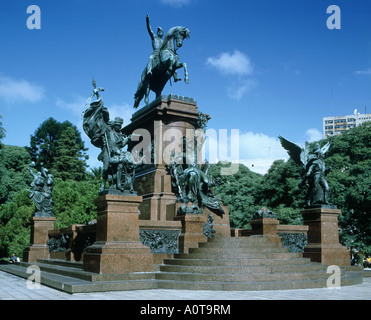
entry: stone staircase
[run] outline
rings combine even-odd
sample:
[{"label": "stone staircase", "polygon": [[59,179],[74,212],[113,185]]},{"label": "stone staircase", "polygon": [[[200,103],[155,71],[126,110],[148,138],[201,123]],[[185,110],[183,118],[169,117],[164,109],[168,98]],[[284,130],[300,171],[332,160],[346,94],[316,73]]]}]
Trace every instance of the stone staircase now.
[{"label": "stone staircase", "polygon": [[[37,266],[41,272],[41,283],[56,289],[71,293],[156,289],[197,290],[240,290],[244,291],[257,290],[274,290],[315,288],[326,287],[329,276],[326,265],[311,262],[309,258],[302,258],[300,254],[289,252],[287,248],[280,248],[276,242],[269,242],[265,236],[251,236],[250,237],[214,238],[205,243],[200,243],[198,248],[190,249],[189,254],[176,254],[173,259],[165,259],[156,272],[138,272],[123,274],[100,274],[83,271],[82,262],[72,262],[60,260],[38,260],[34,263],[22,262],[16,265],[0,265],[0,270],[8,272],[27,279],[32,274],[26,270],[31,266]],[[351,268],[342,268],[341,286],[362,283],[362,271]]]},{"label": "stone staircase", "polygon": [[155,280],[153,272],[144,272],[121,274],[111,274],[103,275],[84,271],[82,262],[74,262],[59,260],[46,260],[40,259],[35,262],[29,263],[25,262],[21,262],[17,265],[12,264],[6,265],[0,265],[0,270],[28,279],[33,272],[32,270],[37,266],[40,270],[40,280],[41,284],[72,294],[73,293],[101,292],[108,291],[144,290],[157,288],[157,281]]},{"label": "stone staircase", "polygon": [[[159,288],[170,289],[205,290],[273,290],[315,288],[326,287],[329,276],[326,265],[311,262],[309,258],[302,258],[300,254],[289,252],[287,248],[280,248],[277,242],[269,242],[263,235],[237,238],[214,238],[205,243],[200,243],[199,248],[191,249],[189,254],[178,254],[172,259],[164,260],[164,264],[160,266],[160,272],[155,274]],[[341,286],[362,283],[362,276],[357,272],[351,272],[342,269]]]}]

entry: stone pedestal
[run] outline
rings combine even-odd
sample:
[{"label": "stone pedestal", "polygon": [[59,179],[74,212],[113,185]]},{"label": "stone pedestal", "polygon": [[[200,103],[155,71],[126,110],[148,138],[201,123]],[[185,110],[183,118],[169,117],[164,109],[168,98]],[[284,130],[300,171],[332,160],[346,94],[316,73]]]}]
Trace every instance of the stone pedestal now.
[{"label": "stone pedestal", "polygon": [[[143,196],[143,201],[140,207],[140,219],[144,220],[159,221],[173,221],[176,214],[175,203],[176,199],[172,188],[171,177],[166,170],[166,165],[169,164],[171,151],[185,152],[183,144],[183,137],[186,137],[193,141],[198,123],[199,114],[197,105],[193,99],[171,95],[163,95],[146,106],[140,109],[133,114],[130,124],[123,128],[123,132],[128,135],[133,134],[141,135],[140,142],[134,141],[130,142],[129,149],[141,143],[145,140],[151,142],[153,155],[146,154],[150,163],[137,167],[136,174],[135,189],[139,195]],[[202,156],[199,152],[197,162],[202,163]],[[142,145],[146,151],[151,150],[150,146]]]},{"label": "stone pedestal", "polygon": [[201,214],[188,214],[181,216],[175,217],[175,221],[181,221],[182,225],[182,231],[179,237],[179,253],[188,253],[190,248],[197,248],[199,242],[207,242],[207,238],[203,232],[203,224],[207,222],[209,216],[205,213]]},{"label": "stone pedestal", "polygon": [[301,213],[303,216],[303,223],[309,227],[308,232],[308,244],[304,250],[303,256],[309,258],[313,261],[329,265],[346,266],[350,266],[350,260],[349,253],[346,247],[342,246],[339,242],[338,221],[338,215],[342,212],[335,208],[331,208],[327,207],[310,208],[302,210]]},{"label": "stone pedestal", "polygon": [[203,213],[207,215],[211,214],[214,220],[213,223],[214,223],[213,228],[215,231],[215,237],[231,237],[230,221],[229,216],[229,210],[227,206],[223,206],[224,214],[221,216],[217,215],[214,213],[209,209],[205,207],[203,209]]},{"label": "stone pedestal", "polygon": [[48,234],[49,231],[54,229],[54,223],[56,219],[53,217],[32,217],[31,222],[31,231],[30,246],[25,249],[23,253],[23,261],[28,262],[34,262],[38,259],[48,259],[49,255],[49,248],[47,243],[49,239]]},{"label": "stone pedestal", "polygon": [[282,248],[281,239],[277,234],[277,227],[279,224],[279,220],[278,220],[274,218],[257,218],[259,219],[254,219],[250,221],[250,225],[252,226],[252,235],[262,235],[272,242],[277,242],[280,248],[281,246]]},{"label": "stone pedestal", "polygon": [[142,197],[138,196],[120,195],[105,194],[94,200],[98,210],[98,214],[96,232],[96,240],[93,245],[88,247],[84,255],[83,264],[84,271],[93,272],[103,274],[125,273],[138,272],[148,272],[153,271],[153,259],[149,248],[141,243],[139,237],[139,229],[138,206],[142,201]]}]

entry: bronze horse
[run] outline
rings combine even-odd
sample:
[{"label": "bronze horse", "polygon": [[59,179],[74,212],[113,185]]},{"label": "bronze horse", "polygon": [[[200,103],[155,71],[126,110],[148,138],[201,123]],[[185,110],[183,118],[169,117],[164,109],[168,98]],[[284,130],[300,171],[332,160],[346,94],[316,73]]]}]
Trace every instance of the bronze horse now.
[{"label": "bronze horse", "polygon": [[176,74],[176,70],[180,68],[184,68],[185,82],[189,84],[188,72],[186,63],[180,62],[179,57],[176,51],[183,45],[183,40],[186,38],[190,38],[190,33],[189,28],[178,26],[172,28],[167,32],[160,50],[152,69],[152,73],[148,73],[148,68],[147,65],[143,72],[136,92],[134,96],[135,101],[134,108],[138,107],[141,100],[145,97],[144,101],[147,105],[149,101],[149,94],[151,89],[156,94],[156,98],[160,96],[168,80],[173,76],[175,82],[181,80]]}]

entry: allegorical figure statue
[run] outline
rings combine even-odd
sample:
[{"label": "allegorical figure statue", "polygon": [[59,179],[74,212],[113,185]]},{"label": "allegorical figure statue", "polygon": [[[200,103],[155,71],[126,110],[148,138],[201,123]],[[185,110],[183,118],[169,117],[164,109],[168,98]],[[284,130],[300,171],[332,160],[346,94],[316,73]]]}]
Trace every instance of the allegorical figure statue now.
[{"label": "allegorical figure statue", "polygon": [[29,197],[33,200],[36,210],[33,214],[33,216],[40,217],[53,217],[52,209],[53,203],[52,197],[52,193],[54,182],[54,177],[50,174],[48,174],[48,170],[41,166],[41,171],[36,173],[32,170],[35,166],[35,162],[31,162],[29,166],[29,171],[33,177],[33,180],[31,184],[31,190],[26,189],[30,192]]},{"label": "allegorical figure statue", "polygon": [[[123,118],[117,117],[113,120],[110,120],[108,109],[104,105],[103,100],[99,95],[99,91],[104,91],[103,88],[96,88],[96,84],[93,78],[94,90],[87,103],[87,108],[84,113],[83,120],[83,129],[90,139],[93,145],[101,149],[98,159],[103,162],[101,191],[105,190],[108,181],[109,189],[114,189],[122,192],[126,190],[134,194],[135,166],[129,152],[123,150],[127,145],[131,137],[122,133]],[[91,102],[91,99],[95,94],[98,100]]]},{"label": "allegorical figure statue", "polygon": [[178,68],[184,68],[185,82],[189,83],[188,72],[186,63],[180,62],[177,51],[183,44],[183,40],[190,37],[190,32],[188,28],[179,26],[171,28],[162,40],[163,33],[162,28],[159,27],[157,31],[157,37],[154,33],[151,28],[148,15],[146,15],[146,26],[152,41],[152,45],[153,51],[147,64],[142,73],[134,98],[135,99],[134,108],[138,107],[140,102],[145,95],[145,103],[148,104],[149,100],[149,94],[151,90],[156,93],[156,98],[160,96],[164,87],[169,79],[173,77],[175,82],[181,80],[176,71]]},{"label": "allegorical figure statue", "polygon": [[321,148],[317,142],[314,152],[308,157],[308,161],[306,167],[306,172],[302,184],[308,184],[309,190],[307,197],[307,205],[310,205],[312,203],[321,202],[324,204],[328,204],[328,196],[330,189],[326,180],[325,176],[327,172],[324,160],[324,155],[330,145],[329,143],[327,148]]},{"label": "allegorical figure statue", "polygon": [[288,152],[293,161],[302,168],[302,180],[299,185],[300,187],[307,186],[308,190],[306,198],[306,206],[320,205],[322,204],[329,205],[328,198],[330,190],[325,177],[327,172],[324,160],[325,153],[327,152],[331,144],[328,142],[322,147],[317,143],[312,153],[310,153],[307,143],[304,149],[295,144],[279,136],[281,144]]},{"label": "allegorical figure statue", "polygon": [[[219,181],[214,180],[208,173],[210,166],[207,160],[201,167],[197,163],[198,155],[204,142],[204,137],[200,139],[200,145],[197,145],[197,137],[195,136],[195,140],[193,146],[197,146],[188,155],[187,146],[190,142],[185,136],[183,140],[183,152],[177,152],[173,151],[170,155],[170,162],[167,166],[167,169],[172,179],[172,185],[176,195],[178,203],[183,203],[176,214],[183,215],[189,213],[202,213],[202,208],[206,207],[221,217],[225,213],[220,199],[216,198],[213,193],[212,188],[217,185]],[[207,123],[203,123],[203,131]]]}]

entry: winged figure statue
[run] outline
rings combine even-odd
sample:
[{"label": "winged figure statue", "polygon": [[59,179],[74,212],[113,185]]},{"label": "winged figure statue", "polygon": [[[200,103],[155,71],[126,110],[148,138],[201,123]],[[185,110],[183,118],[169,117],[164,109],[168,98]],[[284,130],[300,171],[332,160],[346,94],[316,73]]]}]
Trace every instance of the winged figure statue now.
[{"label": "winged figure statue", "polygon": [[329,150],[331,143],[327,142],[322,148],[319,143],[315,144],[313,152],[310,152],[309,144],[306,141],[304,149],[303,148],[279,135],[279,139],[282,146],[288,153],[290,157],[296,164],[302,168],[302,180],[299,186],[307,186],[308,190],[306,198],[306,205],[309,206],[319,205],[323,204],[328,205],[328,197],[330,189],[325,178],[327,171],[325,165],[324,158],[327,151]]}]

